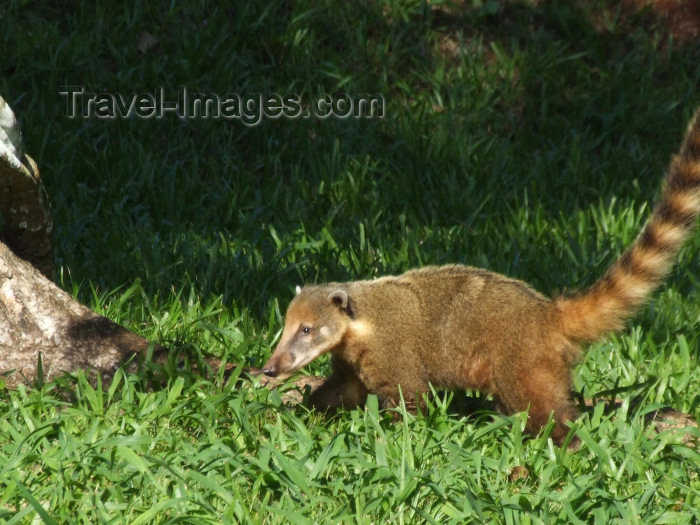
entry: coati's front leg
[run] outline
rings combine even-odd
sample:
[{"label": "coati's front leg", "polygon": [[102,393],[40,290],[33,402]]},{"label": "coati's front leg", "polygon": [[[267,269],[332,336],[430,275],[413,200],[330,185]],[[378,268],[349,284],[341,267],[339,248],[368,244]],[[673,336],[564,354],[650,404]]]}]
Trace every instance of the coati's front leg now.
[{"label": "coati's front leg", "polygon": [[407,410],[414,413],[422,403],[422,396],[429,391],[428,380],[424,380],[420,374],[422,367],[421,363],[410,355],[404,355],[400,366],[390,360],[391,354],[388,355],[372,356],[361,364],[359,376],[369,393],[375,394],[379,399],[381,408],[395,408],[399,406],[402,399]]},{"label": "coati's front leg", "polygon": [[368,393],[367,389],[348,364],[339,359],[334,357],[333,362],[333,372],[329,378],[316,390],[310,395],[309,402],[310,406],[319,409],[326,409],[340,407],[348,409],[353,408],[364,403]]},{"label": "coati's front leg", "polygon": [[407,366],[405,371],[397,370],[393,363],[372,359],[365,359],[360,365],[357,373],[354,367],[338,356],[333,356],[333,372],[323,385],[311,394],[309,401],[310,406],[321,409],[338,407],[351,408],[364,404],[369,393],[377,395],[382,408],[394,408],[399,406],[402,396],[406,407],[410,411],[415,412],[421,401],[421,396],[429,390],[428,383],[412,374],[417,370],[418,366]]}]

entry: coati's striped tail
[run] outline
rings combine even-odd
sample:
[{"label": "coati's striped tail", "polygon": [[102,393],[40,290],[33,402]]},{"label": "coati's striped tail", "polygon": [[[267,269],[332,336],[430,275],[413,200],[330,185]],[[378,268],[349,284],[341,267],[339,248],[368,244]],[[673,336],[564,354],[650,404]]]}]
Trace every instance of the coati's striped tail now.
[{"label": "coati's striped tail", "polygon": [[620,329],[624,322],[657,286],[672,267],[678,251],[695,227],[700,209],[700,109],[690,123],[679,153],[673,159],[668,169],[661,198],[639,237],[612,266],[601,279],[580,295],[555,299],[555,303],[560,317],[561,328],[566,336],[577,341],[594,341],[607,332]]}]

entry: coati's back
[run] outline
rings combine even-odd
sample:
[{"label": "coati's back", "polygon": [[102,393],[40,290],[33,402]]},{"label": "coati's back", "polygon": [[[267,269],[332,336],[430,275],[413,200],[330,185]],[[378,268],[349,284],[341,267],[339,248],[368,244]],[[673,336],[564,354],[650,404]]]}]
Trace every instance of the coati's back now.
[{"label": "coati's back", "polygon": [[[412,270],[392,279],[407,286],[415,297],[420,313],[409,317],[404,325],[384,327],[394,341],[402,340],[403,346],[397,350],[399,354],[416,353],[424,366],[415,373],[424,374],[427,381],[445,388],[472,388],[492,390],[494,372],[508,368],[515,363],[525,363],[543,359],[560,360],[560,368],[565,369],[575,356],[575,345],[565,344],[564,336],[556,330],[557,312],[553,302],[523,282],[481,269],[462,265],[447,265]],[[366,282],[368,287],[384,288],[384,282]],[[406,334],[421,333],[421,339],[406,340]],[[379,325],[384,326],[378,309],[371,316],[380,318]]]}]

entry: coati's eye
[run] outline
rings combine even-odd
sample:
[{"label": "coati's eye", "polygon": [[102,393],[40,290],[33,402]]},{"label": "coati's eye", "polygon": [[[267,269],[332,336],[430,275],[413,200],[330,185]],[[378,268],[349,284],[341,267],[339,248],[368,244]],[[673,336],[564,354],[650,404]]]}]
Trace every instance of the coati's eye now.
[{"label": "coati's eye", "polygon": [[307,335],[311,333],[311,327],[307,326],[302,326],[300,332],[306,335]]}]

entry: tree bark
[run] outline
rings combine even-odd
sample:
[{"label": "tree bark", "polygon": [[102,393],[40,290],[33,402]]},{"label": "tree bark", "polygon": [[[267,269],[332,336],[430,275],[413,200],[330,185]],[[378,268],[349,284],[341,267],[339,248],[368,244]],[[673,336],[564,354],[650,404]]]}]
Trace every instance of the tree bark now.
[{"label": "tree bark", "polygon": [[19,128],[13,113],[4,100],[0,96],[0,213],[3,219],[2,238],[16,255],[28,261],[46,276],[52,278],[54,269],[52,236],[53,226],[48,200],[35,163],[28,155],[24,155]]},{"label": "tree bark", "polygon": [[108,375],[129,358],[148,349],[148,341],[84,307],[50,281],[35,268],[19,258],[5,245],[0,242],[0,374],[4,375],[7,386],[15,386],[20,383],[37,379],[37,366],[41,357],[43,379],[47,380],[63,373],[83,369],[91,375]]},{"label": "tree bark", "polygon": [[[0,249],[0,373],[6,385],[11,387],[23,382],[36,380],[40,361],[44,380],[62,373],[85,370],[92,376],[110,374],[121,364],[134,355],[145,352],[149,346],[148,341],[84,307],[50,281],[54,273],[52,236],[53,224],[47,198],[36,165],[32,159],[23,153],[21,138],[15,117],[6,102],[0,96],[0,213],[3,219]],[[157,346],[155,351],[164,352],[164,348]]]}]

